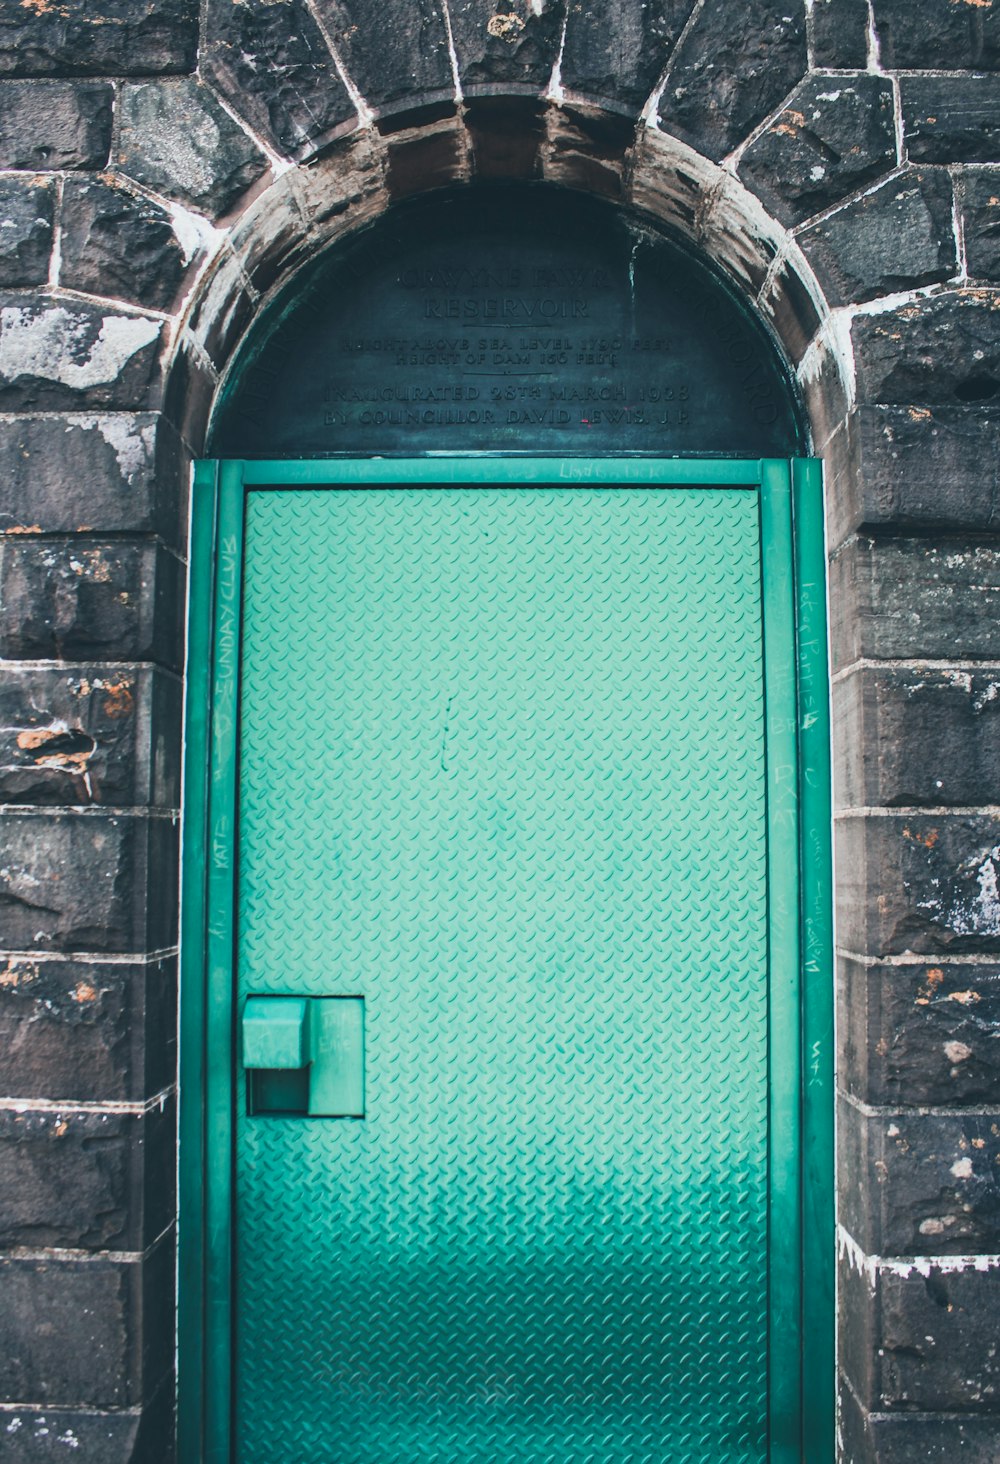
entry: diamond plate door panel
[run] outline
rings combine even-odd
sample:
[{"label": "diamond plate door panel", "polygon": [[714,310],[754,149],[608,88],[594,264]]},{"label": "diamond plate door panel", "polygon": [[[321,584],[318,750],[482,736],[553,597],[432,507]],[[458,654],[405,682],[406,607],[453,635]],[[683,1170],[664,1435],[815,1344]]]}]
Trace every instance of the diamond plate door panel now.
[{"label": "diamond plate door panel", "polygon": [[757,493],[736,488],[473,487],[254,491],[248,497],[241,723],[238,992],[365,998],[366,1118],[362,1120],[236,1113],[236,1455],[241,1464],[740,1464],[766,1459],[767,1095],[766,894],[760,559]]}]

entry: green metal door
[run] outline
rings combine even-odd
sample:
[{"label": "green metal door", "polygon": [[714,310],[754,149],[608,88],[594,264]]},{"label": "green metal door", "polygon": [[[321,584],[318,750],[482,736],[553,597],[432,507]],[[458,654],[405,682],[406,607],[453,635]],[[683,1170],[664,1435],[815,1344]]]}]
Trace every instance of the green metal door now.
[{"label": "green metal door", "polygon": [[[232,1162],[232,1237],[214,1263],[234,1278],[218,1327],[231,1337],[232,1430],[209,1401],[205,1457],[264,1464],[731,1464],[803,1457],[799,838],[790,479],[786,465],[755,482],[663,484],[649,470],[561,483],[549,464],[535,475],[508,464],[505,481],[435,481],[241,485],[217,527],[215,767],[207,802],[222,812],[230,777],[237,861],[215,860],[206,923],[220,950],[215,1043],[208,1044],[209,1162]],[[350,1037],[317,1046],[319,1023],[352,1013]],[[318,1097],[330,1064],[342,1064],[351,1098]],[[209,1337],[209,1373],[225,1342]]]}]

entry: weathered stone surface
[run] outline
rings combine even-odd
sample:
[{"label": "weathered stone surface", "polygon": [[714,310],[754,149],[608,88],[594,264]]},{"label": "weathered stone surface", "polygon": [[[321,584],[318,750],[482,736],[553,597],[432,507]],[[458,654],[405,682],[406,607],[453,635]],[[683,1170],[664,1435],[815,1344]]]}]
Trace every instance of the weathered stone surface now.
[{"label": "weathered stone surface", "polygon": [[4,82],[0,83],[0,168],[35,170],[101,168],[107,164],[111,144],[113,95],[112,86],[102,82]]},{"label": "weathered stone surface", "polygon": [[465,119],[471,143],[474,170],[477,178],[490,179],[494,178],[532,180],[539,177],[541,169],[541,149],[546,136],[544,107],[532,99],[488,96],[475,99],[465,108]]},{"label": "weathered stone surface", "polygon": [[357,122],[357,113],[317,23],[304,0],[248,0],[236,6],[228,0],[211,0],[207,8],[200,66],[201,73],[262,136],[270,140],[279,151],[297,156],[308,151],[313,143]]},{"label": "weathered stone surface", "polygon": [[26,536],[6,540],[0,547],[0,589],[6,622],[0,630],[0,651],[10,657],[32,659],[57,657],[78,660],[150,660],[180,670],[183,567],[172,553],[154,543],[39,540]]},{"label": "weathered stone surface", "polygon": [[844,1464],[956,1464],[995,1464],[1000,1455],[1000,1418],[972,1414],[941,1416],[929,1414],[884,1413],[868,1414],[859,1407],[849,1388],[843,1387],[840,1401],[840,1427]]},{"label": "weathered stone surface", "polygon": [[882,64],[892,69],[987,71],[1000,69],[1000,12],[993,8],[992,0],[964,0],[963,4],[944,0],[914,6],[906,0],[872,0]]},{"label": "weathered stone surface", "polygon": [[462,87],[467,95],[490,94],[493,90],[543,92],[547,89],[558,54],[565,10],[565,0],[537,7],[528,0],[450,0],[449,10]]},{"label": "weathered stone surface", "polygon": [[839,1034],[841,1084],[864,1103],[893,1106],[1000,1105],[1000,967],[996,964],[944,963],[866,964],[842,957],[838,977],[841,996]]},{"label": "weathered stone surface", "polygon": [[1000,950],[1000,899],[997,889],[1000,866],[1000,815],[961,815],[894,814],[889,816],[839,818],[835,827],[838,868],[837,901],[840,945],[858,955],[879,957],[911,951],[919,953],[992,953]]},{"label": "weathered stone surface", "polygon": [[144,1101],[173,1084],[176,1074],[176,963],[172,958],[146,963],[74,962],[56,958],[8,957],[0,961],[0,1046],[5,1054],[2,1096],[70,1101]]},{"label": "weathered stone surface", "polygon": [[181,694],[179,678],[151,667],[85,667],[68,669],[10,668],[0,684],[0,800],[16,804],[89,805],[176,807],[179,801]]},{"label": "weathered stone surface", "polygon": [[874,1411],[908,1410],[962,1412],[994,1408],[1000,1385],[1000,1269],[967,1266],[954,1271],[922,1261],[915,1265],[878,1269],[873,1279],[860,1273],[852,1260],[844,1259],[840,1267],[841,1303],[840,1353],[862,1406]]},{"label": "weathered stone surface", "polygon": [[632,155],[636,128],[631,118],[578,104],[565,103],[556,109],[551,110],[546,118],[547,139],[542,151],[542,170],[546,181],[615,199],[622,197],[624,180]]},{"label": "weathered stone surface", "polygon": [[144,1408],[107,1411],[0,1404],[0,1434],[4,1435],[6,1464],[62,1464],[71,1448],[74,1464],[173,1464],[174,1454],[173,1382],[169,1378],[161,1387],[155,1400]]},{"label": "weathered stone surface", "polygon": [[994,75],[969,75],[950,77],[904,75],[899,79],[905,143],[910,161],[932,163],[986,162],[1000,161],[1000,78]]},{"label": "weathered stone surface", "polygon": [[864,70],[868,59],[868,34],[869,16],[867,0],[814,0],[808,7],[810,54],[815,67]]},{"label": "weathered stone surface", "polygon": [[0,1246],[37,1248],[53,1246],[73,1249],[145,1251],[169,1227],[174,1215],[174,1159],[175,1115],[172,1100],[139,1114],[44,1109],[0,1110]]},{"label": "weathered stone surface", "polygon": [[9,288],[44,283],[48,276],[53,230],[53,188],[51,182],[30,178],[2,177],[0,183],[0,287]]},{"label": "weathered stone surface", "polygon": [[127,190],[118,180],[107,182],[83,178],[66,180],[61,211],[60,283],[70,288],[167,310],[174,303],[188,261],[173,228],[169,215],[156,204]]},{"label": "weathered stone surface", "polygon": [[948,174],[923,168],[896,176],[863,195],[798,236],[800,244],[823,284],[828,302],[833,306],[857,302],[946,280],[957,272],[958,264],[952,214],[952,186]]},{"label": "weathered stone surface", "polygon": [[404,134],[387,138],[386,188],[394,200],[467,179],[469,170],[467,137],[457,124],[444,122],[438,131],[429,130],[417,136]]},{"label": "weathered stone surface", "polygon": [[768,320],[772,323],[786,353],[793,363],[800,361],[820,323],[820,315],[811,294],[795,268],[786,262],[774,272],[766,289],[759,298],[759,305]]},{"label": "weathered stone surface", "polygon": [[0,1396],[10,1400],[104,1408],[127,1407],[153,1395],[171,1368],[174,1332],[172,1311],[173,1245],[166,1239],[144,1261],[0,1259],[0,1290],[5,1302],[0,1308]]},{"label": "weathered stone surface", "polygon": [[659,125],[717,161],[727,155],[780,104],[807,70],[805,7],[784,5],[778,0],[763,0],[754,6],[704,5],[674,54],[659,107]]},{"label": "weathered stone surface", "polygon": [[569,92],[603,100],[630,116],[636,115],[655,87],[685,25],[695,8],[694,0],[654,0],[654,4],[638,0],[624,0],[613,7],[570,6],[560,69],[561,84]]},{"label": "weathered stone surface", "polygon": [[157,191],[188,202],[212,218],[224,214],[247,188],[268,170],[268,162],[252,140],[223,109],[208,88],[193,79],[125,85],[120,96],[120,118],[115,165],[127,175]]},{"label": "weathered stone surface", "polygon": [[0,12],[0,73],[24,76],[146,74],[192,70],[196,59],[198,0],[89,0],[85,6],[40,3],[7,7]]},{"label": "weathered stone surface", "polygon": [[997,432],[995,409],[988,404],[979,409],[971,405],[920,407],[860,407],[853,412],[847,427],[848,448],[836,463],[830,481],[831,541],[835,546],[854,530],[885,524],[937,530],[964,529],[991,533],[1000,521],[1000,464],[994,451]]},{"label": "weathered stone surface", "polygon": [[970,547],[946,541],[854,539],[842,547],[830,561],[832,649],[837,666],[851,663],[862,656],[881,658],[992,658],[997,655],[996,618],[1000,612],[1000,549],[986,542]]},{"label": "weathered stone surface", "polygon": [[955,178],[956,194],[961,215],[968,272],[971,278],[1000,284],[1000,169],[965,168]]},{"label": "weathered stone surface", "polygon": [[798,223],[830,207],[893,168],[897,162],[891,82],[878,76],[860,75],[848,77],[810,76],[795,89],[773,123],[746,149],[739,166],[740,177],[784,223]]},{"label": "weathered stone surface", "polygon": [[9,533],[95,532],[100,533],[156,533],[171,545],[181,545],[185,534],[185,463],[176,431],[158,414],[109,413],[60,417],[0,419],[0,530]]},{"label": "weathered stone surface", "polygon": [[880,668],[861,668],[833,688],[836,740],[842,750],[836,798],[841,807],[1000,804],[1000,669],[944,670],[931,666],[897,667],[890,665]]},{"label": "weathered stone surface", "polygon": [[856,317],[852,328],[861,394],[865,401],[911,405],[1000,403],[1000,292],[978,289],[964,289],[912,302],[890,312]]},{"label": "weathered stone surface", "polygon": [[0,815],[0,829],[5,845],[5,861],[0,873],[0,947],[11,951],[160,952],[172,946],[176,940],[177,837],[170,819],[160,817],[7,812]]},{"label": "weathered stone surface", "polygon": [[869,1182],[845,1184],[839,1211],[840,1222],[867,1255],[892,1256],[996,1254],[1000,1245],[1000,1122],[978,1114],[943,1115],[906,1113],[866,1115],[844,1100],[837,1111],[838,1161],[843,1175],[873,1177]]},{"label": "weathered stone surface", "polygon": [[[436,0],[385,0],[375,16],[367,0],[317,0],[317,9],[342,59],[346,70],[369,106],[379,116],[429,102],[454,99],[455,86],[442,7]],[[491,8],[530,18],[531,6],[504,2]],[[483,16],[484,24],[489,25],[489,15]]]},{"label": "weathered stone surface", "polygon": [[0,409],[7,411],[58,410],[66,408],[84,410],[89,406],[122,408],[147,407],[161,334],[162,322],[142,316],[117,314],[110,308],[54,296],[8,296],[0,307]]}]

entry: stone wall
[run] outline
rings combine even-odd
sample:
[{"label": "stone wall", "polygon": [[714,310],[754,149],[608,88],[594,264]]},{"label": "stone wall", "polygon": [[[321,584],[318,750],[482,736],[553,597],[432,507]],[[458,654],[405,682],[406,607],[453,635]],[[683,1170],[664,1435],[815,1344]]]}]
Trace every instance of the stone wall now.
[{"label": "stone wall", "polygon": [[0,1434],[6,1459],[160,1463],[169,1457],[172,1406],[176,885],[186,494],[189,459],[203,453],[210,404],[235,349],[267,299],[325,244],[415,192],[487,178],[534,178],[595,193],[659,217],[721,263],[777,333],[808,398],[815,448],[827,465],[837,798],[842,1397],[841,1458],[852,1462],[1000,1457],[1000,894],[1000,691],[998,469],[993,449],[1000,380],[1000,23],[992,0],[622,0],[592,7],[526,0],[206,0],[71,0],[7,6],[0,16],[0,448],[3,862],[0,872],[0,1271]]}]

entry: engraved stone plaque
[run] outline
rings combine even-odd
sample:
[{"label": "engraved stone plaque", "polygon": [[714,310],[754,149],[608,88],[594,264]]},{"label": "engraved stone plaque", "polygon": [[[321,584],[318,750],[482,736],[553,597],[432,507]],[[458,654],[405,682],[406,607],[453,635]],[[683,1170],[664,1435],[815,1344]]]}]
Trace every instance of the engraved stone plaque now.
[{"label": "engraved stone plaque", "polygon": [[232,372],[213,426],[212,452],[229,457],[312,457],[332,455],[411,455],[432,451],[789,455],[803,448],[794,391],[775,345],[722,281],[676,242],[596,201],[547,188],[486,186],[401,206],[324,256],[264,318]]}]

